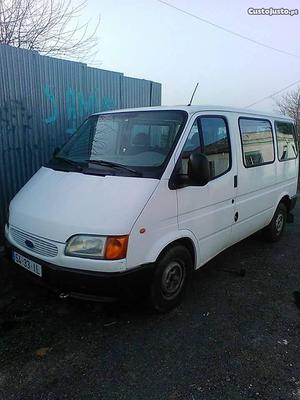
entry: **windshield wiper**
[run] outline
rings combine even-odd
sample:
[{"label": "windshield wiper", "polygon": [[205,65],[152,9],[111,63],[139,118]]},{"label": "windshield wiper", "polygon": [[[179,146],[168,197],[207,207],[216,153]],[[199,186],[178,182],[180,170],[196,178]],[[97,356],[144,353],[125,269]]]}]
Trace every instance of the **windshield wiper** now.
[{"label": "windshield wiper", "polygon": [[86,162],[98,165],[107,166],[109,167],[123,169],[135,174],[135,175],[140,176],[142,176],[142,173],[136,170],[131,168],[124,165],[109,161],[103,160],[96,160],[93,159],[89,160],[85,160]]},{"label": "windshield wiper", "polygon": [[70,165],[81,171],[82,171],[83,167],[78,164],[78,162],[71,160],[70,159],[58,156],[56,156],[52,157],[57,160],[59,160],[65,162],[65,163]]}]

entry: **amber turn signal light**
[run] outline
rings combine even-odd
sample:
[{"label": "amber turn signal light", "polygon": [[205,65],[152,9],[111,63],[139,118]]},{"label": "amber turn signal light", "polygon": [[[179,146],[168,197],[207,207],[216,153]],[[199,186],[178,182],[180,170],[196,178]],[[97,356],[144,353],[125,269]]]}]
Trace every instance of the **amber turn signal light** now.
[{"label": "amber turn signal light", "polygon": [[108,237],[107,240],[105,254],[105,259],[112,260],[114,260],[126,258],[127,251],[128,241],[129,236],[127,234],[126,236],[122,236]]}]

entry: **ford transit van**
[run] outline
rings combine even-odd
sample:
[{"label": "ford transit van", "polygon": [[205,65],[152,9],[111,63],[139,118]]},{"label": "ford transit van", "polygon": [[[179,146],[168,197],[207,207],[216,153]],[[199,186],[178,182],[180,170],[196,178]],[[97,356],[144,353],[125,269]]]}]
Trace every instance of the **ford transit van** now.
[{"label": "ford transit van", "polygon": [[286,221],[296,202],[298,174],[298,148],[293,120],[285,117],[261,114],[249,110],[225,108],[217,106],[185,106],[181,107],[153,107],[92,114],[68,141],[29,181],[11,201],[5,233],[12,259],[20,270],[68,296],[85,298],[116,299],[131,293],[140,292],[147,296],[151,304],[156,310],[164,312],[179,304],[186,289],[188,280],[192,273],[225,249],[259,230],[270,242],[279,240],[284,230]]}]

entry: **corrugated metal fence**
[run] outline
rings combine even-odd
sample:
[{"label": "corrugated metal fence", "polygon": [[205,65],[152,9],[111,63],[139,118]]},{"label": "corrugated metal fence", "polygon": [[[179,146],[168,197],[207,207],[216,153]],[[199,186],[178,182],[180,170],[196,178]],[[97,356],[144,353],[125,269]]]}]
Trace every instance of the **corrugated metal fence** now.
[{"label": "corrugated metal fence", "polygon": [[155,105],[161,105],[161,84],[150,81],[126,77],[121,73],[113,72],[89,67],[85,64],[41,56],[37,53],[0,44],[0,242],[6,217],[7,209],[10,200],[14,195],[51,155],[55,147],[61,146],[85,117],[93,112],[114,109]]}]

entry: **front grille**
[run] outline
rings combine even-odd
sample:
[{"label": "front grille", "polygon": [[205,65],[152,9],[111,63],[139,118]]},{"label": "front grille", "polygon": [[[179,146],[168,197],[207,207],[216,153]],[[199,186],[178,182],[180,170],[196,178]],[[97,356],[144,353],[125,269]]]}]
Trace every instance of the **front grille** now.
[{"label": "front grille", "polygon": [[[58,253],[58,249],[56,245],[31,235],[25,232],[16,229],[11,227],[10,229],[10,233],[15,242],[25,249],[29,250],[34,253],[45,256],[50,257],[56,257]],[[29,247],[26,243],[26,241],[31,242],[33,246]]]}]

